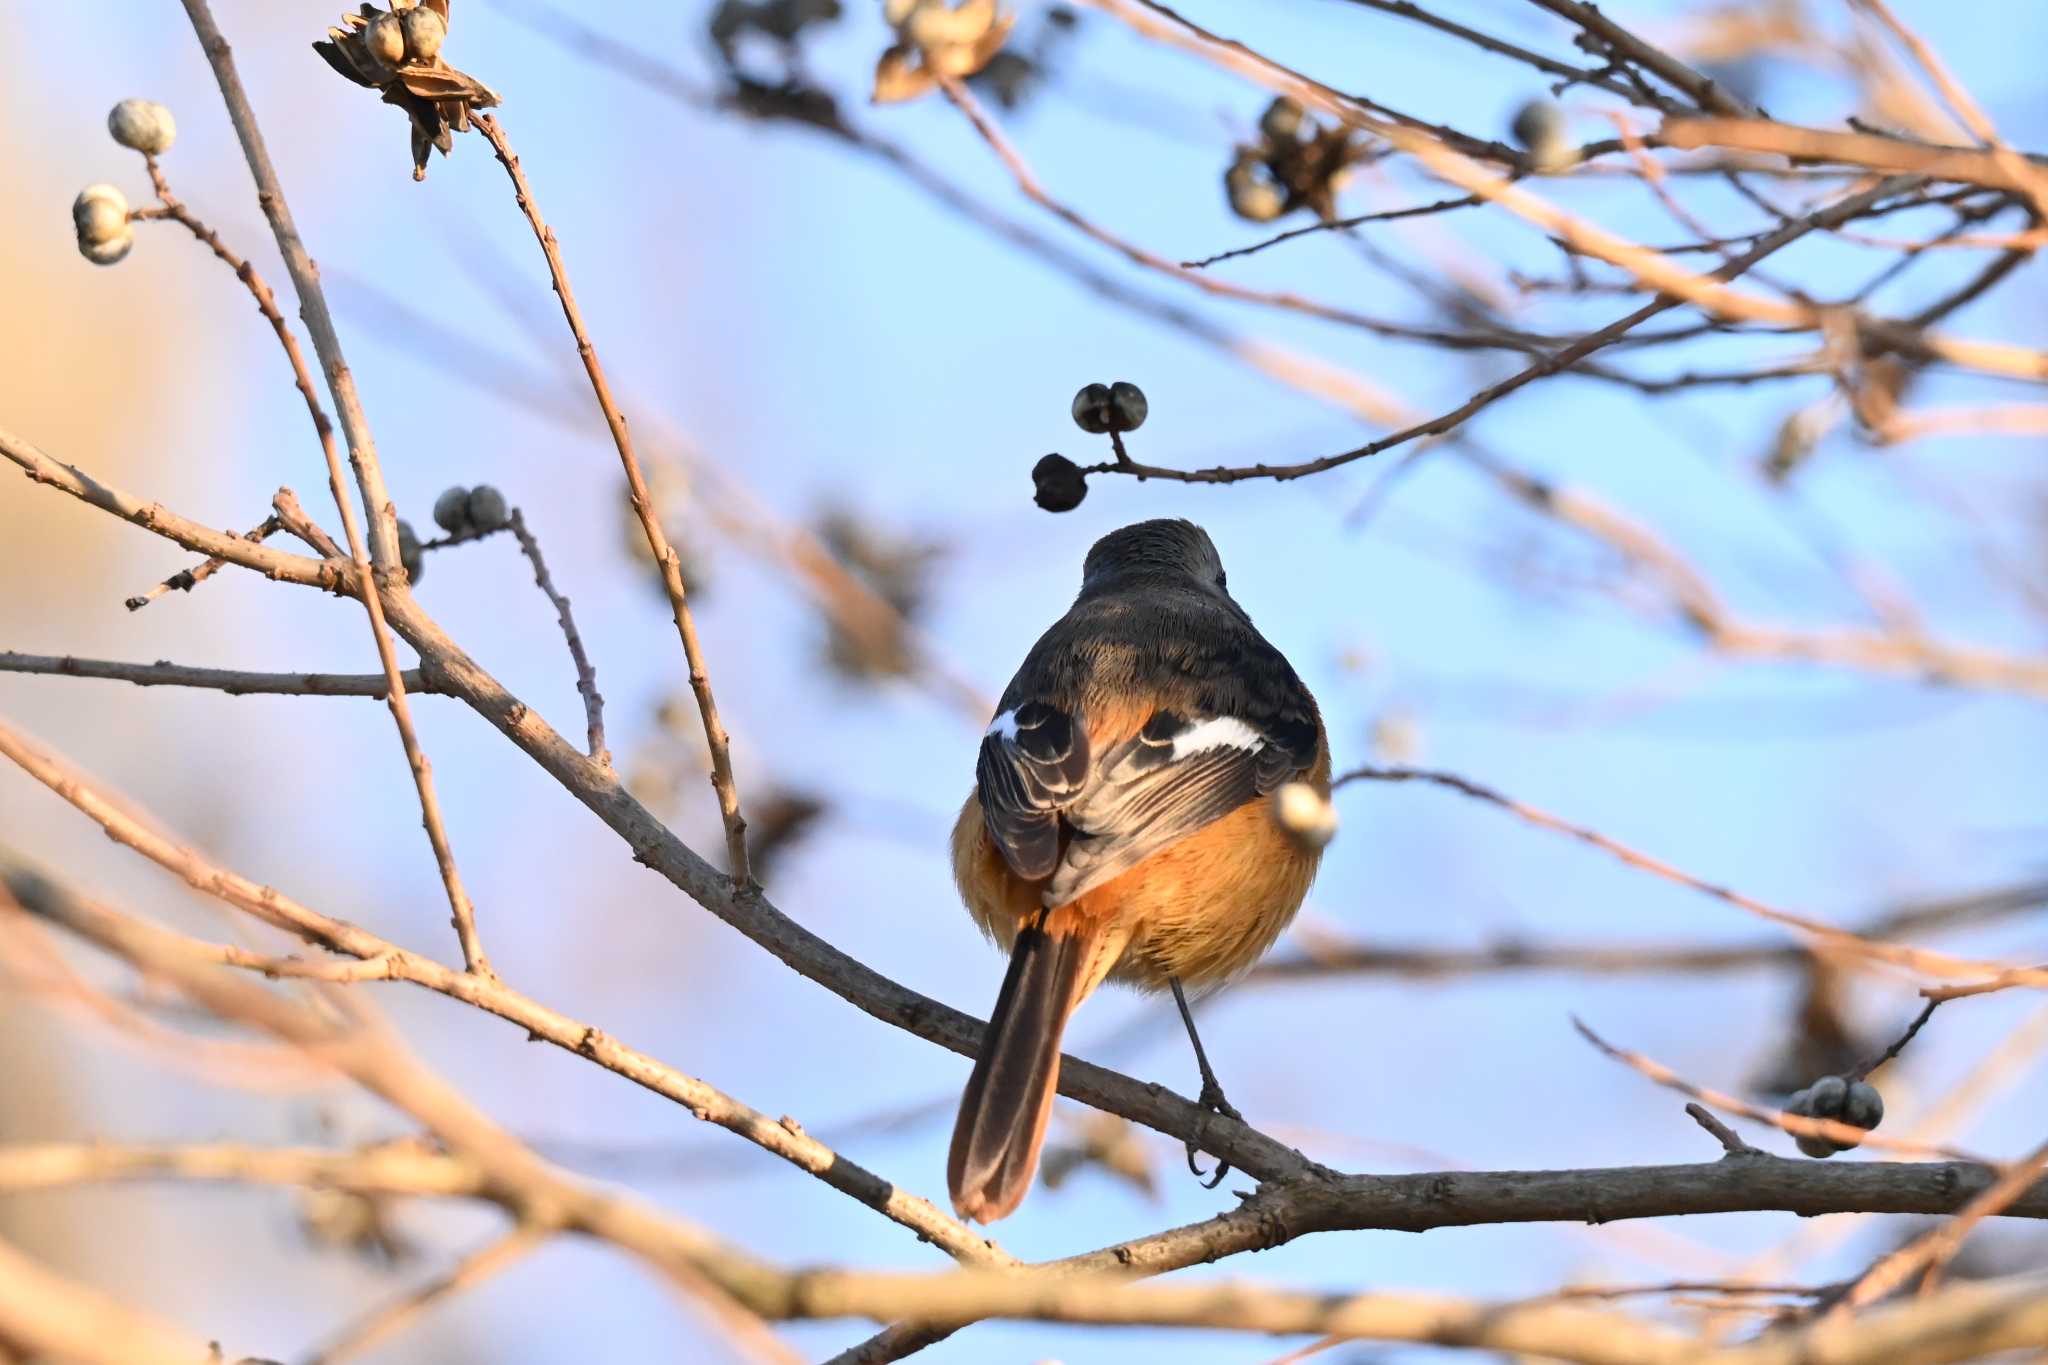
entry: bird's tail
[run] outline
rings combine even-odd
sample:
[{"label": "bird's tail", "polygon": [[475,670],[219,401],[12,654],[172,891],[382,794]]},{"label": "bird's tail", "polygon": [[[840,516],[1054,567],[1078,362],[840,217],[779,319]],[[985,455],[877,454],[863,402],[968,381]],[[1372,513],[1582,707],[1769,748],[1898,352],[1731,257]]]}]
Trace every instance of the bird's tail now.
[{"label": "bird's tail", "polygon": [[1057,1086],[1063,1030],[1072,1012],[1102,979],[1121,945],[1111,941],[1113,933],[1098,919],[1061,913],[1041,916],[1019,931],[986,1036],[962,1099],[950,1150],[947,1179],[953,1204],[962,1217],[986,1223],[1008,1216],[1024,1198],[1035,1172]]}]

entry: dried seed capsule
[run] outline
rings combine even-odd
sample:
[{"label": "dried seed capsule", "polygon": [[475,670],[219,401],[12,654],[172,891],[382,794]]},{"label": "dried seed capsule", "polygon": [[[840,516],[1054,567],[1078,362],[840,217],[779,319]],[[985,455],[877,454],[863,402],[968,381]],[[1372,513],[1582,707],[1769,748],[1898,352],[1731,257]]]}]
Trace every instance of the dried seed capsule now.
[{"label": "dried seed capsule", "polygon": [[424,6],[415,6],[404,11],[401,18],[405,52],[410,61],[430,64],[438,57],[447,33],[447,25],[440,13]]},{"label": "dried seed capsule", "polygon": [[1112,429],[1111,391],[1109,387],[1100,383],[1090,383],[1075,394],[1071,409],[1073,420],[1085,432],[1098,435]]},{"label": "dried seed capsule", "polygon": [[1054,513],[1070,511],[1084,500],[1087,489],[1086,480],[1079,467],[1065,456],[1056,453],[1044,456],[1034,467],[1032,474],[1034,485],[1034,501],[1043,509]]},{"label": "dried seed capsule", "polygon": [[457,486],[445,490],[437,499],[433,508],[433,516],[435,523],[451,534],[459,534],[469,528],[469,489]]},{"label": "dried seed capsule", "polygon": [[494,531],[506,526],[509,518],[507,503],[502,493],[494,487],[481,484],[469,492],[467,503],[467,516],[470,524],[479,531]]},{"label": "dried seed capsule", "polygon": [[405,62],[407,43],[403,21],[397,13],[380,13],[370,20],[362,35],[364,49],[371,57],[389,67],[395,67]]},{"label": "dried seed capsule", "polygon": [[136,98],[121,100],[109,113],[108,122],[110,134],[118,144],[148,155],[160,155],[172,145],[176,134],[175,122],[169,110],[162,103]]},{"label": "dried seed capsule", "polygon": [[1121,432],[1133,431],[1143,425],[1149,410],[1147,399],[1138,386],[1127,381],[1116,381],[1109,388],[1112,429]]}]

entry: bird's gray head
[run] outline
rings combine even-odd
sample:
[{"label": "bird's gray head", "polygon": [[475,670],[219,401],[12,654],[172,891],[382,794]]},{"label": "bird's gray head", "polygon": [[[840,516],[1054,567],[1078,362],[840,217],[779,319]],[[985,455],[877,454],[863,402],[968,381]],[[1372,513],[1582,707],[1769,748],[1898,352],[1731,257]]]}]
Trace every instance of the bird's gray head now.
[{"label": "bird's gray head", "polygon": [[1214,545],[1202,527],[1183,519],[1155,519],[1129,525],[1100,538],[1089,552],[1084,563],[1083,588],[1084,594],[1114,581],[1136,577],[1186,579],[1226,596],[1224,571]]}]

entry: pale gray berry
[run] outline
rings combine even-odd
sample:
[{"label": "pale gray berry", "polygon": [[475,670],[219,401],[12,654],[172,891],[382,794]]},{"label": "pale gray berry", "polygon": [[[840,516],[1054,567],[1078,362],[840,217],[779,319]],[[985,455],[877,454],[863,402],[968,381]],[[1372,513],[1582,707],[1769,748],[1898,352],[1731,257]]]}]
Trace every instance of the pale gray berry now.
[{"label": "pale gray berry", "polygon": [[1262,114],[1259,125],[1262,133],[1271,141],[1278,143],[1296,141],[1304,122],[1304,110],[1298,102],[1287,96],[1281,96],[1274,99]]},{"label": "pale gray berry", "polygon": [[479,485],[469,493],[467,501],[467,516],[471,525],[478,531],[496,531],[508,523],[508,507],[503,494],[493,486]]},{"label": "pale gray berry", "polygon": [[120,189],[110,184],[101,183],[88,186],[78,194],[73,205],[74,227],[81,245],[115,240],[128,234],[129,203]]},{"label": "pale gray berry", "polygon": [[131,231],[117,237],[97,242],[80,242],[79,247],[81,254],[92,263],[103,266],[115,264],[124,258],[132,248],[134,239]]},{"label": "pale gray berry", "polygon": [[1865,1081],[1858,1081],[1849,1086],[1842,1113],[1843,1122],[1865,1129],[1874,1129],[1881,1123],[1884,1113],[1883,1097],[1874,1086]]},{"label": "pale gray berry", "polygon": [[1514,116],[1511,127],[1515,139],[1527,151],[1531,169],[1540,172],[1552,172],[1568,168],[1575,161],[1575,150],[1570,144],[1566,117],[1558,106],[1547,99],[1534,99],[1523,105]]},{"label": "pale gray berry", "polygon": [[108,114],[108,127],[113,139],[121,145],[151,156],[159,155],[168,150],[176,136],[175,120],[167,107],[158,102],[130,97],[119,102]]},{"label": "pale gray berry", "polygon": [[1849,1089],[1848,1082],[1839,1076],[1826,1075],[1817,1079],[1804,1093],[1808,1096],[1809,1108],[1803,1112],[1815,1117],[1837,1119],[1841,1117]]},{"label": "pale gray berry", "polygon": [[469,489],[458,486],[445,490],[437,499],[433,508],[433,517],[436,524],[451,534],[459,534],[469,528]]},{"label": "pale gray berry", "polygon": [[405,54],[413,62],[430,63],[438,57],[447,33],[446,22],[438,12],[424,6],[415,6],[404,11],[401,17]]}]

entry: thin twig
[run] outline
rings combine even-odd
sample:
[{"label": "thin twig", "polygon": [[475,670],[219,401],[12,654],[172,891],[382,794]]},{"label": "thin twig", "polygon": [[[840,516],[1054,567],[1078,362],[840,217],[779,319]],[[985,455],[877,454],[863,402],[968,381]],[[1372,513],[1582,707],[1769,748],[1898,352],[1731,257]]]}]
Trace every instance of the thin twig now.
[{"label": "thin twig", "polygon": [[[288,695],[385,698],[389,684],[384,674],[351,674],[260,672],[180,665],[164,661],[149,663],[26,654],[0,650],[0,672],[48,675],[119,681],[141,686],[178,686],[218,691],[231,695]],[[421,670],[408,670],[403,676],[408,692],[443,693],[448,689],[429,680]]]},{"label": "thin twig", "polygon": [[[189,592],[224,566],[227,561],[217,557],[210,557],[200,564],[172,575],[145,593],[127,598],[124,604],[129,611],[136,611],[171,591]],[[244,538],[252,542],[260,542],[281,528],[277,518],[272,516],[245,534]]]},{"label": "thin twig", "polygon": [[332,1365],[365,1352],[411,1325],[415,1320],[442,1301],[473,1288],[523,1259],[546,1242],[546,1232],[519,1224],[460,1259],[454,1266],[340,1329],[325,1344],[306,1355],[303,1365]]},{"label": "thin twig", "polygon": [[539,544],[528,529],[521,510],[515,508],[510,514],[509,527],[534,570],[536,584],[553,604],[577,674],[577,688],[583,699],[586,712],[589,756],[608,767],[612,759],[605,744],[602,697],[597,688],[595,673],[573,619],[569,599],[557,591],[548,572]]},{"label": "thin twig", "polygon": [[[228,46],[213,18],[207,0],[182,0],[215,76],[257,187],[258,197],[298,294],[301,316],[311,335],[338,410],[370,525],[367,542],[350,498],[330,424],[319,403],[296,339],[284,322],[268,290],[246,260],[238,262],[213,234],[187,223],[242,278],[278,334],[319,435],[332,494],[342,518],[351,557],[357,567],[359,592],[389,688],[386,698],[411,771],[425,827],[450,906],[453,924],[469,971],[488,976],[491,972],[443,820],[429,762],[419,742],[407,702],[402,673],[381,600],[384,577],[399,567],[394,512],[384,488],[372,438],[321,291],[316,270],[298,234]],[[167,192],[152,162],[161,195]]]},{"label": "thin twig", "polygon": [[499,122],[491,115],[479,115],[473,123],[489,142],[513,184],[516,200],[543,252],[561,306],[597,402],[618,451],[630,490],[632,504],[661,573],[689,668],[689,681],[698,705],[712,764],[712,781],[724,823],[729,875],[741,888],[751,884],[743,818],[731,764],[729,738],[720,718],[680,569],[680,559],[660,523],[659,510],[645,480],[626,421],[612,396],[609,382],[582,319],[553,230],[542,217],[518,158],[512,151]]},{"label": "thin twig", "polygon": [[1692,1099],[1781,1130],[1796,1137],[1821,1137],[1845,1146],[1860,1146],[1917,1155],[1934,1155],[1987,1167],[1996,1166],[1985,1158],[1956,1147],[1881,1136],[1869,1130],[1838,1120],[1805,1116],[1748,1102],[1732,1095],[1687,1081],[1667,1066],[1640,1053],[1611,1044],[1574,1015],[1571,1021],[1575,1030],[1595,1048],[1661,1086],[1677,1091]]}]

